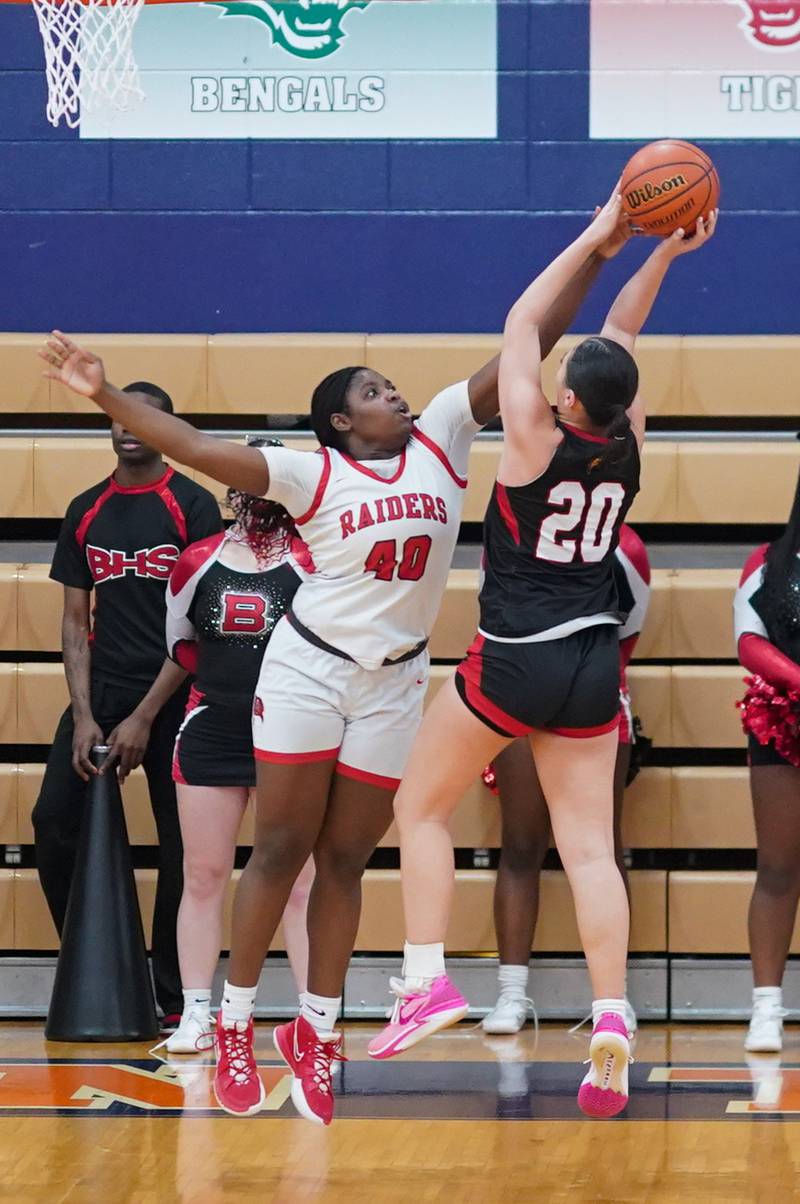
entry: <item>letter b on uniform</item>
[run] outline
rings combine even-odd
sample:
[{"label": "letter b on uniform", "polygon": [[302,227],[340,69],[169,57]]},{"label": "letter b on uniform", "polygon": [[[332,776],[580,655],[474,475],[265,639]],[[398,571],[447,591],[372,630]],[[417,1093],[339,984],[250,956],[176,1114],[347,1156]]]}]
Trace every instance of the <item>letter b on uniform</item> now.
[{"label": "letter b on uniform", "polygon": [[261,635],[266,631],[268,605],[264,598],[256,594],[242,594],[226,592],[223,596],[220,627],[223,634]]}]

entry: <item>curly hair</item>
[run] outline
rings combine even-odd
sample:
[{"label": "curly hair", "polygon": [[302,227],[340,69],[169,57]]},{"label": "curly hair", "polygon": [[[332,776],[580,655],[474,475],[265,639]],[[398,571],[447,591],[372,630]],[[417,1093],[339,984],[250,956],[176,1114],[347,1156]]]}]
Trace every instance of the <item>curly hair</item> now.
[{"label": "curly hair", "polygon": [[[229,488],[226,495],[226,502],[233,514],[236,522],[246,535],[248,545],[259,563],[265,563],[287,552],[298,534],[293,518],[283,506],[268,499]],[[273,438],[256,437],[248,439],[248,445],[256,447],[283,447],[281,440]]]}]

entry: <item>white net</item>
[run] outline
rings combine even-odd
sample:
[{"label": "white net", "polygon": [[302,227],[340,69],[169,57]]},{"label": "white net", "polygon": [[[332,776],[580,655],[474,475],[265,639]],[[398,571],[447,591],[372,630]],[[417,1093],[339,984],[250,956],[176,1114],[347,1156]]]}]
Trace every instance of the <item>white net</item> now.
[{"label": "white net", "polygon": [[44,45],[48,91],[47,118],[55,126],[62,117],[71,128],[79,126],[81,110],[125,111],[143,98],[133,51],[133,33],[135,24],[145,0],[83,0],[33,0]]}]

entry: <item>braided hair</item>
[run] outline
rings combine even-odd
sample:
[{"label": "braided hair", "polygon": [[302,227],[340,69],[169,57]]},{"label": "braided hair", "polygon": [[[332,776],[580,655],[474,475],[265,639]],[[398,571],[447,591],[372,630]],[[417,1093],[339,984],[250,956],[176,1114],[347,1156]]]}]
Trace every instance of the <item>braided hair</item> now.
[{"label": "braided hair", "polygon": [[345,433],[335,430],[330,419],[334,413],[348,413],[347,393],[354,378],[361,372],[369,370],[362,366],[348,366],[335,371],[324,378],[314,389],[311,402],[311,425],[321,446],[331,447],[340,451],[345,450]]},{"label": "braided hair", "polygon": [[583,340],[573,350],[566,364],[565,384],[581,403],[592,423],[603,431],[609,441],[608,445],[593,463],[593,467],[604,465],[618,465],[626,462],[633,451],[634,439],[628,410],[638,391],[639,377],[637,365],[631,354],[616,341],[602,336],[593,336]]},{"label": "braided hair", "polygon": [[[298,534],[294,521],[286,509],[279,503],[229,487],[226,496],[226,502],[233,514],[236,523],[246,535],[247,543],[260,565],[276,559],[287,552]],[[276,438],[248,437],[248,446],[261,447],[283,447],[282,441]]]}]

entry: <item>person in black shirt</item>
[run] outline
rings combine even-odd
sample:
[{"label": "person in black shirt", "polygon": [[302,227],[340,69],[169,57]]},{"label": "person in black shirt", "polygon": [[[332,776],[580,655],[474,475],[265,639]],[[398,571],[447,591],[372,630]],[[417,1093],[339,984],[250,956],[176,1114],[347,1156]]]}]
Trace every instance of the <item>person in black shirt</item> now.
[{"label": "person in black shirt", "polygon": [[[107,764],[117,763],[121,782],[141,762],[145,768],[159,841],[159,870],[153,926],[153,965],[157,1000],[166,1017],[173,1018],[183,1010],[176,944],[176,918],[182,890],[182,848],[171,768],[174,740],[186,704],[185,671],[165,657],[166,585],[179,555],[188,544],[221,530],[220,510],[212,494],[165,464],[160,454],[113,422],[111,432],[118,465],[112,475],[72,500],[60,530],[50,576],[64,586],[62,645],[70,702],[58,725],[33,816],[38,873],[57,931],[62,931],[73,872],[87,783],[95,770],[89,757],[93,745],[107,743],[113,749]],[[146,382],[137,382],[126,389],[146,394],[154,407],[172,413],[172,401],[162,389]]]}]

